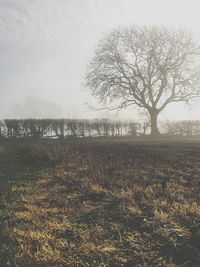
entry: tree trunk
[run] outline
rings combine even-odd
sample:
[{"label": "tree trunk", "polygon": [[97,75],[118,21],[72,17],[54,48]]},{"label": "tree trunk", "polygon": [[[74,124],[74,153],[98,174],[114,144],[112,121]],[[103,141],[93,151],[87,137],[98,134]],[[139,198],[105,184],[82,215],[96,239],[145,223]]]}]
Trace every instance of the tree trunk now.
[{"label": "tree trunk", "polygon": [[160,135],[160,133],[158,129],[157,122],[157,120],[159,112],[155,109],[156,110],[153,110],[149,111],[151,122],[151,135],[152,137],[156,137]]}]

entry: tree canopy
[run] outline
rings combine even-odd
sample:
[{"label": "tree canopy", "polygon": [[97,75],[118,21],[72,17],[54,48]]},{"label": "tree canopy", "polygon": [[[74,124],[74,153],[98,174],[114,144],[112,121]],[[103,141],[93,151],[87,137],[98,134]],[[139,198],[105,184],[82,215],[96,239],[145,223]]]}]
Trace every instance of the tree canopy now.
[{"label": "tree canopy", "polygon": [[121,109],[131,105],[136,105],[147,110],[149,112],[151,120],[151,134],[154,135],[160,134],[157,127],[157,118],[159,113],[170,103],[184,101],[187,103],[192,99],[200,96],[200,47],[199,43],[190,32],[181,29],[177,29],[160,26],[153,26],[149,27],[143,26],[131,26],[118,28],[107,34],[98,42],[93,59],[89,64],[86,76],[86,87],[90,89],[93,95],[98,98],[101,103],[112,109]]}]

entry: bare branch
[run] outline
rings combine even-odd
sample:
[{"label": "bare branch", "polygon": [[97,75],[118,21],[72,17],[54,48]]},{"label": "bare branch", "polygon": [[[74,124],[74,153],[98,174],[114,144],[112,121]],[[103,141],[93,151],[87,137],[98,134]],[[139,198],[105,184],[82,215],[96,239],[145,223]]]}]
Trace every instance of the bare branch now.
[{"label": "bare branch", "polygon": [[105,36],[98,44],[93,60],[89,65],[86,77],[86,87],[90,89],[93,95],[98,98],[103,105],[115,103],[113,109],[121,109],[131,105],[136,105],[144,108],[150,112],[157,114],[169,104],[173,102],[187,101],[200,96],[200,46],[190,33],[182,30],[178,30],[165,27],[153,26],[155,27],[140,27],[134,26],[127,28],[123,27],[116,30]]}]

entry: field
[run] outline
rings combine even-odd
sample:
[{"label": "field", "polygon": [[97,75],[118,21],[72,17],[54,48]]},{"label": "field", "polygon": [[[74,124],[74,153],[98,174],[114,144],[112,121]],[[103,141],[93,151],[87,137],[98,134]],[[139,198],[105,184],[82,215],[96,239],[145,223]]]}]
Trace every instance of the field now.
[{"label": "field", "polygon": [[165,140],[158,142],[138,140],[134,141],[123,138],[109,139],[94,138],[83,141],[40,140],[36,141],[24,140],[0,142],[0,266],[39,267],[45,266],[86,267],[128,267],[139,266],[143,267],[174,266],[196,267],[200,266],[200,141],[173,141],[169,142]]}]

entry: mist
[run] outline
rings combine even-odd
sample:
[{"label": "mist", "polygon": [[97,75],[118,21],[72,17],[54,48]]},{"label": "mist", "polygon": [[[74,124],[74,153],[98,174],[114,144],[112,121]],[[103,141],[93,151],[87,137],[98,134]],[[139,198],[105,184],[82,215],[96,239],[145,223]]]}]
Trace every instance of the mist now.
[{"label": "mist", "polygon": [[[91,118],[100,117],[134,119],[138,119],[138,109],[130,108],[119,113],[92,110],[87,106],[91,105],[97,107],[97,101],[92,98],[90,93],[84,89],[83,83],[87,66],[93,55],[96,43],[105,34],[119,25],[128,25],[132,24],[145,25],[163,24],[178,27],[183,27],[192,31],[198,38],[200,34],[199,26],[198,1],[189,1],[171,0],[166,2],[155,0],[149,1],[145,0],[135,1],[103,0],[99,1],[85,0],[68,1],[56,0],[33,1],[29,0],[1,0],[0,5],[0,58],[0,86],[1,90],[0,107],[0,118],[63,118]],[[184,104],[171,105],[161,114],[160,119],[183,119],[198,119],[199,114],[198,101],[191,106],[186,108]]]}]

